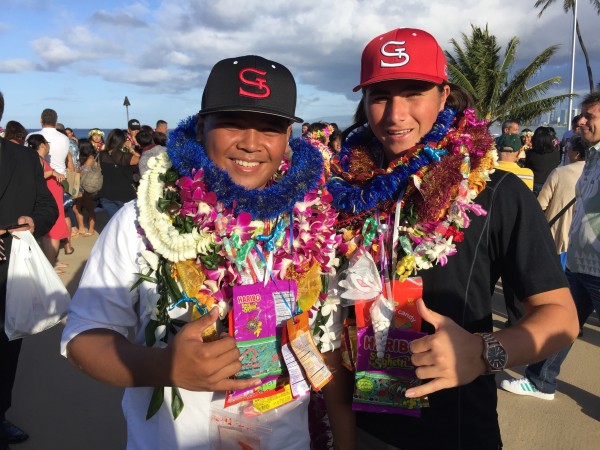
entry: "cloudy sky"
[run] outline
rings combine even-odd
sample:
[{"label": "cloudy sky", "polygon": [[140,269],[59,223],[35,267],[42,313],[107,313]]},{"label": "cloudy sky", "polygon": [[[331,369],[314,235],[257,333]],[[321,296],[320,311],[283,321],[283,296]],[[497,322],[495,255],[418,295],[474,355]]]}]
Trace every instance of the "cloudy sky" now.
[{"label": "cloudy sky", "polygon": [[[126,126],[125,95],[130,99],[129,115],[151,126],[160,118],[168,121],[171,126],[199,109],[203,85],[212,65],[220,59],[248,54],[258,54],[285,64],[296,77],[299,86],[297,115],[308,121],[323,119],[346,125],[359,97],[350,90],[358,82],[360,54],[367,42],[377,35],[397,27],[423,28],[433,34],[444,49],[450,50],[449,39],[461,40],[461,33],[469,34],[471,24],[489,28],[503,46],[513,35],[520,38],[517,67],[529,62],[547,46],[560,44],[559,52],[540,76],[546,78],[560,74],[564,82],[552,93],[566,93],[570,89],[571,17],[562,11],[562,1],[558,0],[539,19],[533,5],[536,0],[302,0],[104,0],[100,2],[75,0],[2,0],[0,20],[0,89],[5,94],[6,106],[2,124],[9,120],[18,120],[28,128],[38,127],[40,111],[48,106],[58,111],[60,122],[73,128],[110,128]],[[580,25],[591,58],[596,84],[600,81],[600,39],[596,36],[600,19],[587,0],[580,0],[579,13]],[[581,50],[577,50],[575,92],[585,93],[588,85]]]}]

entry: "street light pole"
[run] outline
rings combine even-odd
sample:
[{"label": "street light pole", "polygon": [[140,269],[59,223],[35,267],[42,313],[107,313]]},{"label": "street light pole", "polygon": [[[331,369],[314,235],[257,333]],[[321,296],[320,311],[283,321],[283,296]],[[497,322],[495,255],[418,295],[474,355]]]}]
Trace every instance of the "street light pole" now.
[{"label": "street light pole", "polygon": [[572,51],[571,70],[570,93],[568,111],[568,119],[566,125],[569,130],[571,126],[572,114],[572,105],[573,101],[572,97],[574,88],[574,76],[575,60],[576,38],[577,11],[577,0],[574,0],[573,13],[573,19],[572,42]]},{"label": "street light pole", "polygon": [[127,122],[129,122],[129,116],[128,107],[131,105],[129,101],[127,96],[126,95],[123,104],[126,108]]}]

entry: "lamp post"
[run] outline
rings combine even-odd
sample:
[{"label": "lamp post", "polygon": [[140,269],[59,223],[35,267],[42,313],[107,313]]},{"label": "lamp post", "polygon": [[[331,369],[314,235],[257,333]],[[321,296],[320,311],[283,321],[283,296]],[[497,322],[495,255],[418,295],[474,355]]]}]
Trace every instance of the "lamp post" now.
[{"label": "lamp post", "polygon": [[572,98],[574,87],[574,76],[575,60],[576,38],[577,11],[577,0],[574,0],[573,11],[573,19],[572,42],[572,49],[571,70],[570,93],[571,94],[569,98],[567,126],[569,130],[571,126],[572,114],[572,105],[573,101]]},{"label": "lamp post", "polygon": [[127,96],[125,96],[123,104],[126,108],[127,122],[129,122],[129,116],[128,107],[131,105],[129,101]]}]

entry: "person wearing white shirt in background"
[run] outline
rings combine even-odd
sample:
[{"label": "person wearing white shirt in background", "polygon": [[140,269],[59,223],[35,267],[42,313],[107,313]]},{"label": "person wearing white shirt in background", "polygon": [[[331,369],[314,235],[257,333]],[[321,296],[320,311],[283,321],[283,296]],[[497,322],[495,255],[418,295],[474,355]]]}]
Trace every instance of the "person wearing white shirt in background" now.
[{"label": "person wearing white shirt in background", "polygon": [[[65,176],[67,175],[66,162],[67,156],[69,152],[69,138],[57,130],[56,127],[58,116],[55,110],[47,108],[42,111],[40,122],[43,129],[35,132],[35,134],[42,134],[46,140],[50,143],[50,148],[47,160],[53,170]],[[31,132],[26,139],[32,134]]]}]

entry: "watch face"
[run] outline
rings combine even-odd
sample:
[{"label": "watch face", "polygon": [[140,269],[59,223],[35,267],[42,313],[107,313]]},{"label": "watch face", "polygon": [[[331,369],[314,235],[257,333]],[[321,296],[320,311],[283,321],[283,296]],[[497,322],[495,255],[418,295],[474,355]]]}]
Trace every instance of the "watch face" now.
[{"label": "watch face", "polygon": [[492,346],[488,348],[487,355],[488,362],[492,369],[496,370],[500,370],[504,368],[507,362],[507,356],[505,350],[501,346],[497,345],[496,346]]}]

